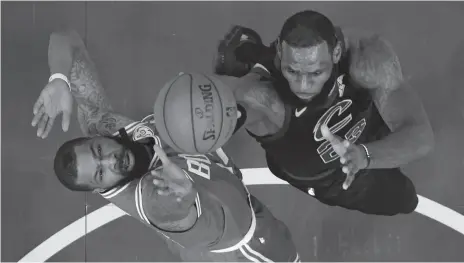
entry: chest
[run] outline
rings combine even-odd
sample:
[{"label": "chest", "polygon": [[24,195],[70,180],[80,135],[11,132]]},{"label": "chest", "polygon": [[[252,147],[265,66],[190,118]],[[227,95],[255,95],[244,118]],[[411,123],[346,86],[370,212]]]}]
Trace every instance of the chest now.
[{"label": "chest", "polygon": [[334,98],[330,106],[322,109],[315,110],[308,107],[287,107],[287,120],[285,125],[278,135],[263,141],[262,145],[269,154],[278,159],[280,163],[289,163],[289,165],[295,167],[296,164],[311,163],[313,169],[320,165],[331,163],[336,160],[338,156],[333,149],[329,142],[322,136],[321,127],[325,125],[329,128],[331,132],[339,137],[352,143],[363,141],[363,137],[369,132],[370,126],[368,125],[372,120],[373,113],[376,109],[371,97],[367,90],[354,87],[340,82],[334,87]]}]

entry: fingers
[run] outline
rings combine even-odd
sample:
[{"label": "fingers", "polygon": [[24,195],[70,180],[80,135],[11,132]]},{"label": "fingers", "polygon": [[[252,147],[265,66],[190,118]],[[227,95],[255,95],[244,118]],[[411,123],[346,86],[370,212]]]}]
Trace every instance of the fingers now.
[{"label": "fingers", "polygon": [[151,173],[154,177],[154,178],[152,181],[152,183],[156,186],[156,190],[157,194],[165,196],[165,195],[169,195],[171,192],[170,188],[169,187],[169,183],[161,177],[161,173],[159,172],[159,168],[158,170],[152,170]]},{"label": "fingers", "polygon": [[355,173],[357,172],[357,168],[355,164],[351,162],[347,162],[349,163],[344,164],[343,168],[342,166],[342,171],[346,174]]},{"label": "fingers", "polygon": [[182,171],[182,169],[160,168],[161,169],[152,170],[150,174],[154,177],[152,183],[156,186],[156,190],[158,194],[164,196],[173,194],[180,198],[184,196],[189,193],[192,187],[192,184]]},{"label": "fingers", "polygon": [[32,121],[31,125],[34,127],[35,127],[42,117],[43,113],[44,115],[45,109],[42,104],[37,110],[33,110],[35,111],[34,115],[35,115]]},{"label": "fingers", "polygon": [[347,154],[340,158],[341,165],[342,164],[343,165],[342,170],[346,175],[346,178],[342,186],[343,190],[347,190],[355,178],[355,174],[357,173],[357,166],[353,163],[352,156],[353,155]]},{"label": "fingers", "polygon": [[355,176],[359,170],[357,167],[348,156],[349,160],[346,160],[345,158],[344,162],[340,161],[343,163],[342,172],[346,174],[346,178],[342,186],[344,190],[347,190],[350,186],[353,181],[354,181],[355,177]]},{"label": "fingers", "polygon": [[43,137],[45,129],[47,125],[49,118],[46,114],[43,114],[41,119],[38,124],[37,136],[39,137]]},{"label": "fingers", "polygon": [[355,174],[353,173],[354,174],[349,174],[347,175],[345,180],[342,186],[343,189],[346,190],[348,189],[354,180],[355,178]]},{"label": "fingers", "polygon": [[170,161],[170,160],[167,156],[163,149],[157,145],[156,144],[153,148],[155,152],[156,153],[163,164],[164,165],[168,164]]},{"label": "fingers", "polygon": [[53,126],[53,124],[55,120],[55,118],[49,117],[47,123],[45,127],[45,129],[41,137],[43,139],[45,139],[47,137]]},{"label": "fingers", "polygon": [[340,163],[342,164],[346,164],[353,160],[353,155],[351,154],[353,151],[349,142],[344,140],[343,145],[346,149],[344,150],[344,154],[340,155]]},{"label": "fingers", "polygon": [[68,129],[70,124],[71,112],[64,111],[62,117],[62,129],[65,133]]},{"label": "fingers", "polygon": [[165,180],[159,178],[157,179],[153,179],[153,183],[156,187],[157,189],[157,193],[160,195],[167,195],[171,194],[171,190],[168,185],[165,181]]},{"label": "fingers", "polygon": [[42,105],[43,107],[43,99],[41,94],[35,103],[33,107],[33,114],[36,115],[39,110]]},{"label": "fingers", "polygon": [[[38,126],[37,132],[37,136],[40,137],[45,138],[44,133],[45,132],[49,121],[49,116],[45,113],[45,109],[42,105],[38,110],[31,123],[33,127]],[[48,130],[47,135],[49,131],[50,130]],[[53,123],[52,121],[51,126]],[[48,128],[51,129],[51,128],[52,127]]]}]

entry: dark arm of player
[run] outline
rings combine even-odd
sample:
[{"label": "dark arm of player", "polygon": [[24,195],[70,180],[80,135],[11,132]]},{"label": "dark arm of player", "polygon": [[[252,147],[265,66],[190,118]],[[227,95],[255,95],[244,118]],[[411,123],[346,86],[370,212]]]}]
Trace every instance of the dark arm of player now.
[{"label": "dark arm of player", "polygon": [[216,76],[220,79],[233,90],[235,98],[239,104],[245,108],[247,116],[246,120],[242,127],[244,127],[255,135],[260,136],[272,135],[282,128],[285,120],[285,108],[283,103],[278,96],[277,92],[271,87],[272,83],[260,80],[263,74],[265,74],[261,68],[254,68],[246,75],[240,78],[225,76]]},{"label": "dark arm of player", "polygon": [[94,64],[91,59],[83,42],[78,33],[72,30],[64,30],[52,33],[50,37],[48,52],[48,57],[49,67],[52,74],[59,73],[66,75],[71,83],[71,92],[77,103],[78,109],[78,118],[81,129],[85,135],[90,136],[98,134],[103,135],[110,135],[125,126],[133,122],[133,120],[114,112],[101,84]]},{"label": "dark arm of player", "polygon": [[419,98],[404,79],[399,60],[392,47],[387,41],[376,35],[349,40],[349,51],[351,55],[350,74],[353,79],[364,88],[371,89],[375,104],[384,120],[393,133],[380,140],[366,144],[371,156],[371,162],[368,168],[395,168],[422,157],[429,153],[434,148],[434,135],[426,113]]}]

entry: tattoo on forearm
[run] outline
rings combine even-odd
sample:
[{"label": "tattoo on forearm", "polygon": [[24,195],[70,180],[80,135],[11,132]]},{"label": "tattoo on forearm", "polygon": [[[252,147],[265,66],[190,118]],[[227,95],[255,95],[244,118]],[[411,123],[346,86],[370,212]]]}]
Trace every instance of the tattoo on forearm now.
[{"label": "tattoo on forearm", "polygon": [[91,105],[97,108],[110,110],[111,106],[106,96],[103,88],[100,82],[95,66],[84,48],[75,49],[73,63],[71,71],[71,91],[78,104],[86,104]]},{"label": "tattoo on forearm", "polygon": [[79,47],[74,50],[73,59],[73,63],[71,71],[71,92],[78,105],[78,118],[82,132],[87,136],[100,135],[111,135],[121,128],[132,122],[130,119],[118,114],[114,113],[102,86],[99,79],[95,66],[84,47]]}]

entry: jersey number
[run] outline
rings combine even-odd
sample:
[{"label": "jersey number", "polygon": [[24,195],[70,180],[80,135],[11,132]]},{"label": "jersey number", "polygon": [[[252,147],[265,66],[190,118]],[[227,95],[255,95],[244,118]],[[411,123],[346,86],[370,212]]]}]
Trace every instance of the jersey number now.
[{"label": "jersey number", "polygon": [[[211,163],[210,159],[203,155],[199,155],[179,154],[179,156],[185,159],[187,164],[188,171],[207,179],[210,180],[210,173],[211,169],[210,167]],[[216,163],[218,166],[227,170],[233,174],[234,172],[233,168],[225,166],[229,163],[229,159],[220,147],[216,152],[217,157],[221,158],[222,163]]]},{"label": "jersey number", "polygon": [[185,159],[187,164],[187,167],[188,171],[209,180],[210,178],[210,168],[211,162],[206,156],[202,155],[197,155],[179,154],[179,156]]}]

